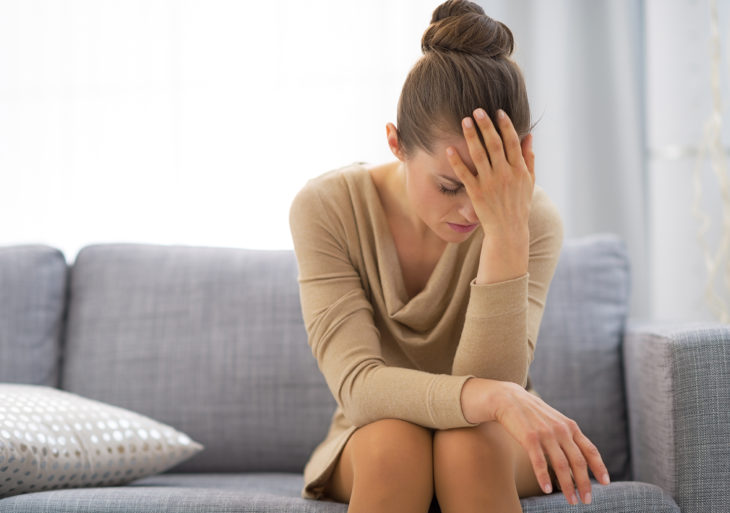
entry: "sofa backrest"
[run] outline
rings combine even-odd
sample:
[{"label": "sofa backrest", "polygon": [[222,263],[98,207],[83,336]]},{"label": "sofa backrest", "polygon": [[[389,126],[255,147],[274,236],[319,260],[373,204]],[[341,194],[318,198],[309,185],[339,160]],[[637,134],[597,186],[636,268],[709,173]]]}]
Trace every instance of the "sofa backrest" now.
[{"label": "sofa backrest", "polygon": [[[276,251],[138,244],[101,244],[83,247],[72,266],[68,288],[69,298],[60,386],[72,392],[134,410],[181,430],[205,445],[205,450],[171,471],[302,471],[308,456],[325,435],[336,404],[308,346],[299,303],[296,261],[292,250]],[[629,265],[624,245],[615,235],[603,234],[566,241],[549,291],[530,375],[535,387],[546,402],[578,422],[583,432],[597,445],[614,480],[629,479],[629,454],[621,356],[621,343],[629,302]],[[11,258],[0,254],[0,380],[52,385],[59,341],[55,334],[63,308],[64,272],[58,250],[21,250]]]},{"label": "sofa backrest", "polygon": [[76,257],[70,279],[70,300],[61,384],[68,391],[136,411],[177,428],[205,446],[202,452],[176,467],[174,471],[299,471],[325,431],[336,405],[309,349],[299,304],[296,263],[292,251],[129,244],[108,244],[83,247]]},{"label": "sofa backrest", "polygon": [[36,244],[22,245],[0,247],[0,382],[20,383],[49,386],[58,386],[58,362],[60,351],[64,311],[66,303],[67,265],[61,250],[46,245]]}]

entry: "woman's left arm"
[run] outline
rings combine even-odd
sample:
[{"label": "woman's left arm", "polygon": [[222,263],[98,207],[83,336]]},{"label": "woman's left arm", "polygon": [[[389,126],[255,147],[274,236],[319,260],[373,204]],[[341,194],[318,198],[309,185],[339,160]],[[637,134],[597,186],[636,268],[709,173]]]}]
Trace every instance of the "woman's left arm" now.
[{"label": "woman's left arm", "polygon": [[482,378],[513,382],[525,387],[529,367],[533,360],[536,340],[550,283],[554,274],[563,240],[563,226],[561,217],[555,205],[540,187],[534,188],[534,154],[531,148],[531,135],[526,136],[521,145],[509,118],[505,117],[500,122],[502,138],[488,118],[476,121],[482,131],[490,159],[478,138],[474,127],[464,126],[464,132],[477,173],[473,174],[463,163],[457,154],[449,158],[457,175],[463,182],[484,230],[484,238],[478,273],[471,283],[469,300],[463,329],[451,369],[454,375],[472,374]]}]

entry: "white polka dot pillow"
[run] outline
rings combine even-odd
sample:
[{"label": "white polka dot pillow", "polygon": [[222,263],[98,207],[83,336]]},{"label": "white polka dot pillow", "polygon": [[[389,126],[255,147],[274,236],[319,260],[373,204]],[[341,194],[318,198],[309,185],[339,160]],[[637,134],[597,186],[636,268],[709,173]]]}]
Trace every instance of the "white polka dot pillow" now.
[{"label": "white polka dot pillow", "polygon": [[0,383],[0,498],[28,492],[73,487],[121,485],[143,477],[164,471],[201,451],[203,446],[171,427],[139,414],[51,387]]}]

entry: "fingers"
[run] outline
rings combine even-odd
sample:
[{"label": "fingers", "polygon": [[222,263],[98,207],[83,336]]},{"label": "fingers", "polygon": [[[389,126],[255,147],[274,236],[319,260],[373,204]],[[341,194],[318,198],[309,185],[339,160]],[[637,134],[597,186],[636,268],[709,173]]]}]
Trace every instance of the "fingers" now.
[{"label": "fingers", "polygon": [[[498,161],[498,153],[502,153],[502,143],[491,121],[483,109],[475,109],[474,114],[477,125],[476,127],[471,117],[465,117],[462,121],[463,132],[467,143],[468,149],[478,173],[487,173],[491,171],[493,165],[497,165]],[[477,132],[477,128],[480,130],[485,141],[486,149],[479,138]],[[495,143],[494,136],[498,139]],[[486,153],[489,149],[489,155]]]},{"label": "fingers", "polygon": [[[475,122],[468,116],[462,119],[462,127],[469,151],[478,174],[498,170],[505,172],[512,172],[526,169],[532,176],[534,172],[534,153],[530,158],[531,162],[529,165],[522,153],[531,153],[531,144],[528,152],[524,151],[516,131],[510,119],[502,109],[497,110],[497,128],[483,108],[478,108],[473,111]],[[479,130],[484,140],[483,145],[476,130]]]},{"label": "fingers", "polygon": [[574,436],[575,443],[577,444],[587,460],[588,464],[594,475],[602,484],[606,485],[610,484],[609,474],[597,448],[579,429]]},{"label": "fingers", "polygon": [[558,479],[561,489],[567,500],[570,504],[574,505],[578,504],[578,499],[575,494],[575,490],[573,482],[573,475],[571,471],[571,466],[562,449],[554,437],[549,437],[543,440],[544,448],[550,459],[550,464]]},{"label": "fingers", "polygon": [[498,122],[502,136],[501,139],[503,141],[505,154],[510,165],[514,167],[522,165],[523,159],[519,138],[510,119],[502,109],[497,110],[497,116]]},{"label": "fingers", "polygon": [[533,432],[527,439],[525,447],[530,459],[537,479],[540,486],[546,494],[552,493],[552,481],[547,462],[539,437],[536,432]]},{"label": "fingers", "polygon": [[471,171],[463,162],[455,149],[448,147],[446,151],[449,162],[454,170],[457,177],[464,185],[467,193],[471,197],[471,191],[478,186],[478,180],[471,172]]},{"label": "fingers", "polygon": [[591,484],[588,472],[589,464],[595,475],[600,477],[600,481],[604,484],[610,484],[607,470],[601,458],[598,450],[581,431],[577,423],[571,419],[567,419],[558,429],[557,436],[544,441],[551,461],[551,465],[557,476],[562,490],[569,502],[575,505],[573,482],[580,495],[580,501],[587,505],[592,501],[591,492]]},{"label": "fingers", "polygon": [[590,479],[588,473],[588,466],[585,457],[574,440],[574,434],[581,432],[577,424],[574,420],[570,419],[567,422],[567,428],[562,433],[560,442],[564,451],[568,458],[575,484],[579,492],[582,502],[587,503],[590,501],[591,487]]},{"label": "fingers", "polygon": [[525,136],[521,144],[522,153],[525,163],[530,174],[532,179],[533,185],[535,181],[534,163],[535,161],[535,155],[532,149],[533,141],[533,137],[531,133]]}]

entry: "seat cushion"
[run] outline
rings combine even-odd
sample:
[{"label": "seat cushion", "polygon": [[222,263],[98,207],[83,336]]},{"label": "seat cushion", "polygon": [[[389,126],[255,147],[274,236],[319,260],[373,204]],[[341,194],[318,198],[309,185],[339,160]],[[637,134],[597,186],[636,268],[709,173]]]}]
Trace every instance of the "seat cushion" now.
[{"label": "seat cushion", "polygon": [[[299,496],[303,482],[301,474],[287,473],[215,474],[185,474],[176,473],[151,476],[134,482],[124,487],[88,488],[39,492],[12,497],[0,500],[0,510],[4,513],[145,513],[152,511],[170,513],[198,513],[202,511],[214,511],[220,513],[292,513],[297,512],[346,513],[347,505],[342,503],[304,499]],[[679,508],[667,493],[655,485],[635,482],[615,482],[606,486],[593,482],[591,511],[614,511],[644,513],[679,513]],[[521,499],[524,513],[563,513],[571,508],[562,494],[557,492],[550,495]],[[438,502],[434,501],[429,513],[440,513]]]},{"label": "seat cushion", "polygon": [[0,382],[7,382],[51,386],[58,386],[58,368],[64,311],[66,298],[67,266],[64,256],[60,250],[46,245],[20,245],[0,247]]},{"label": "seat cushion", "polygon": [[566,240],[548,294],[530,374],[534,387],[546,402],[578,423],[584,434],[597,446],[613,480],[631,480],[627,419],[622,367],[622,342],[629,305],[630,283],[630,267],[625,245],[617,236],[610,234],[598,234],[579,238]]}]

